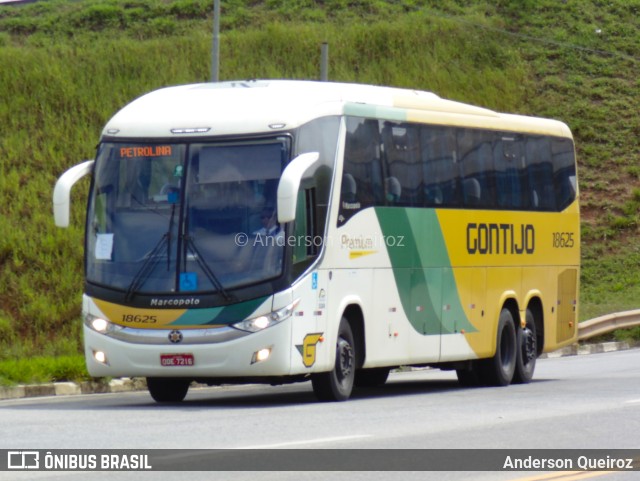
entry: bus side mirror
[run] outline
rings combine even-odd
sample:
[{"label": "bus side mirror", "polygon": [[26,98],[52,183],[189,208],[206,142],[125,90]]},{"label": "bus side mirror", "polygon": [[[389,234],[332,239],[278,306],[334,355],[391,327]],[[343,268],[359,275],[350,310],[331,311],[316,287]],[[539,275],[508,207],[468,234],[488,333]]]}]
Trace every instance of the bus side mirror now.
[{"label": "bus side mirror", "polygon": [[301,181],[305,172],[319,160],[319,152],[308,152],[300,155],[291,161],[284,170],[280,179],[277,192],[277,215],[279,223],[285,223],[293,221],[295,218],[297,205],[298,193]]},{"label": "bus side mirror", "polygon": [[94,160],[88,160],[67,170],[58,180],[55,185],[53,193],[53,207],[55,223],[57,227],[69,227],[70,195],[71,189],[76,182],[91,172],[93,168]]}]

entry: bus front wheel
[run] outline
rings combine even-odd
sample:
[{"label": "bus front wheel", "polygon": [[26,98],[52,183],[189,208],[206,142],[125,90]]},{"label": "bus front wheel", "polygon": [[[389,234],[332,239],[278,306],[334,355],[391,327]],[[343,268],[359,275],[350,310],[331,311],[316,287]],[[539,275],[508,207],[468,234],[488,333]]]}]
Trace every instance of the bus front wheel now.
[{"label": "bus front wheel", "polygon": [[185,379],[169,378],[147,378],[147,387],[150,394],[156,402],[163,403],[180,402],[184,400],[190,385],[190,381]]},{"label": "bus front wheel", "polygon": [[340,323],[336,347],[336,355],[334,367],[331,371],[322,373],[313,374],[311,379],[314,392],[317,398],[322,401],[344,401],[349,398],[353,389],[356,367],[356,356],[354,339],[350,325],[347,319],[343,317]]},{"label": "bus front wheel", "polygon": [[514,320],[511,313],[508,309],[503,308],[500,314],[497,332],[497,342],[495,355],[491,358],[482,361],[482,378],[486,385],[495,386],[505,386],[510,384],[513,378],[516,365],[517,352],[516,345],[516,332]]}]

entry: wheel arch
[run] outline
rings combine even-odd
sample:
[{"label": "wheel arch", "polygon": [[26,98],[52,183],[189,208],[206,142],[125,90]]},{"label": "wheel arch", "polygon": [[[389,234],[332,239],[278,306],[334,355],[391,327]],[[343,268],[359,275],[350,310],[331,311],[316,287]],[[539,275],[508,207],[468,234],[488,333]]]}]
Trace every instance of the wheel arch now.
[{"label": "wheel arch", "polygon": [[507,297],[503,300],[502,307],[500,310],[505,309],[509,310],[513,318],[516,328],[518,328],[520,319],[519,306],[518,302],[515,295]]},{"label": "wheel arch", "polygon": [[534,295],[527,301],[527,308],[532,312],[534,319],[536,331],[536,350],[538,356],[544,351],[544,310],[542,300],[540,296]]},{"label": "wheel arch", "polygon": [[357,303],[351,303],[344,308],[342,315],[348,322],[351,328],[356,349],[356,368],[360,368],[364,363],[366,356],[365,329],[364,328],[364,314],[361,305]]},{"label": "wheel arch", "polygon": [[491,325],[491,347],[490,356],[494,356],[498,347],[496,342],[497,340],[496,336],[499,324],[500,315],[503,309],[508,309],[512,316],[516,328],[518,328],[520,319],[519,307],[516,291],[505,291],[500,298],[499,303],[496,304],[497,310],[496,314]]}]

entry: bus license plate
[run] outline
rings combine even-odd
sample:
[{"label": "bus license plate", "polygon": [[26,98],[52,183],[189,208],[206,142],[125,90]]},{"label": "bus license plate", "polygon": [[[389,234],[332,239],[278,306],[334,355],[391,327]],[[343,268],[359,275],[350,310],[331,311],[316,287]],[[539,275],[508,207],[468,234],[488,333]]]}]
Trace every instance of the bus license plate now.
[{"label": "bus license plate", "polygon": [[169,367],[176,366],[194,366],[194,358],[193,354],[161,354],[160,357],[161,365]]}]

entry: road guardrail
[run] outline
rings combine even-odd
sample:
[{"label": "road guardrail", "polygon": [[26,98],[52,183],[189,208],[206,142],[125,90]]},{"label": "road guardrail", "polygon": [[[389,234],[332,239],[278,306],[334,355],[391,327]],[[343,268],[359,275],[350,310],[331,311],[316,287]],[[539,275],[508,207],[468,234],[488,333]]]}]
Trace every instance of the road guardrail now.
[{"label": "road guardrail", "polygon": [[581,341],[597,336],[611,332],[618,329],[640,326],[640,310],[631,310],[627,311],[609,314],[579,323],[578,328],[578,340]]}]

